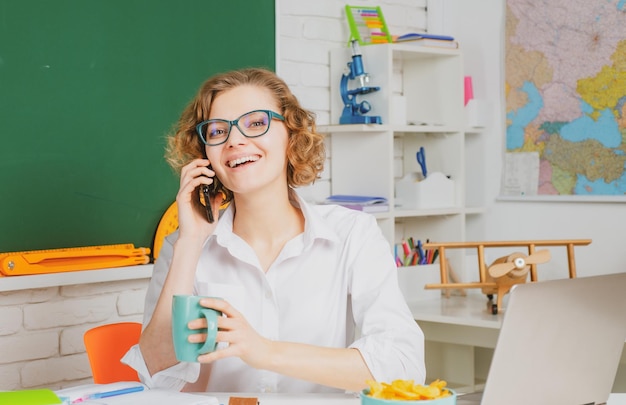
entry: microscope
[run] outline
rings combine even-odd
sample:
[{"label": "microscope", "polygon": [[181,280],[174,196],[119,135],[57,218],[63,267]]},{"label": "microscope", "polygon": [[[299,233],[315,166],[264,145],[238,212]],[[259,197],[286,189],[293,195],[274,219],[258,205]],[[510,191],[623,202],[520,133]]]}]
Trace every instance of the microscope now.
[{"label": "microscope", "polygon": [[[361,52],[357,40],[351,40],[352,56],[352,61],[347,63],[348,68],[342,76],[340,84],[340,91],[344,106],[340,120],[340,124],[382,124],[381,116],[371,116],[363,115],[371,110],[371,106],[369,102],[365,101],[358,103],[356,99],[357,95],[361,95],[371,93],[381,89],[377,87],[368,86],[369,76],[364,70]],[[358,80],[358,87],[351,90],[348,89],[349,80]]]}]

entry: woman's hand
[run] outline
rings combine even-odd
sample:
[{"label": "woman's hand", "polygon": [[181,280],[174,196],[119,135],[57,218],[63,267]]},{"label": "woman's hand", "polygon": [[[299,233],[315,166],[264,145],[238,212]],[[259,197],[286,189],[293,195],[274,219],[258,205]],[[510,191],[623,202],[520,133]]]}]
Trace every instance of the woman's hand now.
[{"label": "woman's hand", "polygon": [[[221,311],[227,317],[218,317],[218,330],[216,341],[229,343],[227,347],[199,356],[197,360],[201,363],[211,363],[222,358],[233,357],[238,357],[250,366],[259,369],[266,369],[270,358],[271,341],[258,334],[250,325],[241,313],[233,307],[225,300],[213,298],[204,298],[199,302],[203,306]],[[193,329],[206,328],[206,319],[199,319],[190,322],[189,327]],[[198,343],[205,341],[205,335],[198,334],[190,336],[190,341]]]},{"label": "woman's hand", "polygon": [[[181,171],[180,186],[176,199],[178,210],[178,217],[180,237],[193,237],[203,241],[212,233],[216,226],[217,222],[210,224],[207,219],[206,210],[198,204],[196,195],[198,187],[202,185],[212,185],[215,172],[208,168],[210,162],[206,159],[197,159],[184,166]],[[222,202],[222,196],[220,192],[211,202],[214,218],[218,218],[219,208]]]},{"label": "woman's hand", "polygon": [[[216,342],[228,342],[228,346],[206,354],[198,356],[197,360],[201,363],[211,363],[227,357],[238,357],[249,366],[261,370],[266,370],[287,376],[345,390],[359,391],[364,388],[364,382],[373,377],[359,350],[352,348],[323,347],[301,343],[270,340],[258,334],[241,314],[226,301],[218,298],[204,298],[199,302],[203,306],[221,311],[227,317],[218,317],[218,330]],[[190,321],[188,325],[191,329],[207,328],[206,318]],[[204,343],[207,335],[199,333],[189,336],[189,341],[195,343]]]}]

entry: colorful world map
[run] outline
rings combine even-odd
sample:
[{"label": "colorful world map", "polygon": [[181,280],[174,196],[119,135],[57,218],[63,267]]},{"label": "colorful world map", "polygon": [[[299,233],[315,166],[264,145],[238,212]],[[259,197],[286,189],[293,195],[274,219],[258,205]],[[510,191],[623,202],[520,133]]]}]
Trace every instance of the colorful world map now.
[{"label": "colorful world map", "polygon": [[532,153],[538,156],[536,191],[529,194],[546,195],[626,195],[626,0],[569,0],[565,1],[507,0],[506,31],[505,45],[506,145],[507,156]]}]

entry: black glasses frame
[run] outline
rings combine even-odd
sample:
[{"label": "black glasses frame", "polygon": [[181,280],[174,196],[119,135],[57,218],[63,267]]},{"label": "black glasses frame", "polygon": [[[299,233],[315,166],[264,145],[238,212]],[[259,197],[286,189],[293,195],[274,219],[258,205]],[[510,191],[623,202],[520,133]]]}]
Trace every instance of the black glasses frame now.
[{"label": "black glasses frame", "polygon": [[[239,130],[241,134],[248,138],[254,138],[259,137],[265,134],[269,131],[271,120],[276,119],[282,121],[286,120],[282,115],[270,110],[254,110],[243,114],[235,120],[213,119],[203,121],[196,125],[196,131],[202,142],[208,146],[217,146],[226,142],[230,135],[233,126],[236,126]],[[255,112],[263,112],[267,114],[269,118],[268,124],[266,130],[261,134],[250,136],[246,135],[245,133],[238,124],[239,120],[245,116]],[[202,130],[203,126],[211,122],[222,122],[228,124],[228,132],[224,140],[218,143],[209,143],[206,138],[206,134]]]}]

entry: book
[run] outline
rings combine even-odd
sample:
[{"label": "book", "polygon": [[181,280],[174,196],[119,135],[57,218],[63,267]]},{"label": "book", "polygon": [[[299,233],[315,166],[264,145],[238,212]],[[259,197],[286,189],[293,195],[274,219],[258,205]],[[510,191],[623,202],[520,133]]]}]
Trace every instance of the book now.
[{"label": "book", "polygon": [[385,212],[389,211],[389,204],[382,204],[364,205],[360,204],[338,203],[332,203],[341,206],[351,209],[365,212],[370,213]]},{"label": "book", "polygon": [[421,39],[431,39],[449,41],[453,41],[455,37],[445,35],[441,35],[422,33],[410,33],[401,35],[394,38],[394,42],[399,42],[416,40]]},{"label": "book", "polygon": [[414,40],[402,42],[413,46],[422,46],[442,48],[456,49],[460,46],[457,41],[438,40],[432,39],[417,39],[419,40]]},{"label": "book", "polygon": [[389,211],[389,207],[387,199],[383,197],[375,196],[347,195],[330,195],[324,202],[324,204],[333,204],[342,206],[347,208],[370,213],[383,212]]},{"label": "book", "polygon": [[444,35],[437,35],[421,33],[410,33],[404,35],[398,36],[394,38],[394,43],[405,43],[413,45],[424,46],[428,46],[446,48],[450,48],[455,49],[459,47],[458,43],[453,37]]},{"label": "book", "polygon": [[350,195],[332,195],[326,198],[325,202],[331,204],[343,203],[352,204],[366,205],[379,204],[386,204],[388,200],[384,197],[376,196]]}]

